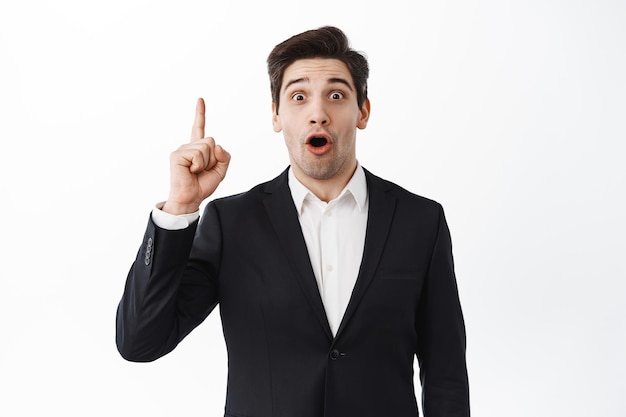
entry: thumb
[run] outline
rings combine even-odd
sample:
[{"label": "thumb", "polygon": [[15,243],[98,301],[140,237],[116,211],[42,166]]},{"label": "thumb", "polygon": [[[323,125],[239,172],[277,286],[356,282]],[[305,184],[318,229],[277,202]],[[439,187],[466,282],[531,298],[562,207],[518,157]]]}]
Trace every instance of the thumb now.
[{"label": "thumb", "polygon": [[222,179],[224,179],[229,164],[231,159],[231,155],[220,145],[216,145],[214,150],[214,154],[217,162],[213,169],[218,172]]}]

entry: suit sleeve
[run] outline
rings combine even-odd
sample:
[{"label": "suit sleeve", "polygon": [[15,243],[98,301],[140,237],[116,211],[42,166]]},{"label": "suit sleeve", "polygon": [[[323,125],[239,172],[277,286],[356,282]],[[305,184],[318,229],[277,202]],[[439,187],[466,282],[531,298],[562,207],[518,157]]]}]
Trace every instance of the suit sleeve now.
[{"label": "suit sleeve", "polygon": [[195,222],[186,229],[172,231],[159,228],[150,218],[140,249],[127,277],[125,288],[117,309],[116,326],[116,345],[122,357],[130,361],[143,362],[152,361],[172,351],[182,339],[206,318],[218,303],[217,279],[220,251],[221,234],[217,212],[213,205],[209,204],[200,223]]},{"label": "suit sleeve", "polygon": [[420,378],[422,386],[422,402],[425,417],[469,417],[469,391],[465,352],[466,348],[466,338],[464,321],[458,294],[453,261],[451,239],[443,210],[440,206],[437,232],[426,281],[425,282],[417,318],[417,330],[418,338],[417,355],[420,367]]}]

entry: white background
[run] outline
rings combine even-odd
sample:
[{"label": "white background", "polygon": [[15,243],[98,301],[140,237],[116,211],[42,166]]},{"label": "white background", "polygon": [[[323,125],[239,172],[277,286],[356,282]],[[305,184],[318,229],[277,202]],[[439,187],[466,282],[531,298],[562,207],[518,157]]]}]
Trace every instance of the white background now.
[{"label": "white background", "polygon": [[219,416],[223,411],[227,365],[217,310],[169,355],[151,364],[128,363],[119,356],[114,345],[114,313],[153,204],[167,198],[169,153],[188,138],[197,96],[207,100],[207,129],[233,156],[228,176],[216,195],[237,193],[280,173],[288,163],[282,137],[271,130],[270,95],[264,60],[274,45],[298,32],[331,23],[345,30],[355,48],[366,52],[370,60],[371,122],[357,137],[359,162],[375,173],[443,204],[452,233],[459,288],[467,326],[472,415],[483,417],[552,416],[625,416],[626,330],[625,220],[626,4],[618,0],[442,1],[266,1],[207,1],[4,1],[0,7],[0,258],[0,416]]}]

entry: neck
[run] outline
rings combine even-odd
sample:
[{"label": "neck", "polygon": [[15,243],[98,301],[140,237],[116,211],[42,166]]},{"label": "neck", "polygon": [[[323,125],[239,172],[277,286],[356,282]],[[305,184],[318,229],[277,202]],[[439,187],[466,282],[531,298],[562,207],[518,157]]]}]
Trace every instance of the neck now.
[{"label": "neck", "polygon": [[[331,178],[325,179],[318,179],[308,176],[296,168],[293,171],[296,178],[299,181],[318,198],[326,203],[338,197],[341,192],[345,187],[352,177],[357,167],[357,161],[355,160],[351,166],[341,170]],[[292,169],[295,167],[292,163]]]}]

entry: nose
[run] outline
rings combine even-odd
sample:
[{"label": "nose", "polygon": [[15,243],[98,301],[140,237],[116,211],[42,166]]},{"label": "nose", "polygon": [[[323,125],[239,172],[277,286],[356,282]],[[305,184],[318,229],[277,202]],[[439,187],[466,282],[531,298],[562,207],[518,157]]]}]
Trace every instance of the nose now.
[{"label": "nose", "polygon": [[310,125],[316,125],[325,126],[330,123],[330,119],[328,114],[326,110],[325,104],[323,99],[318,99],[311,103],[311,111],[310,115],[309,120]]}]

